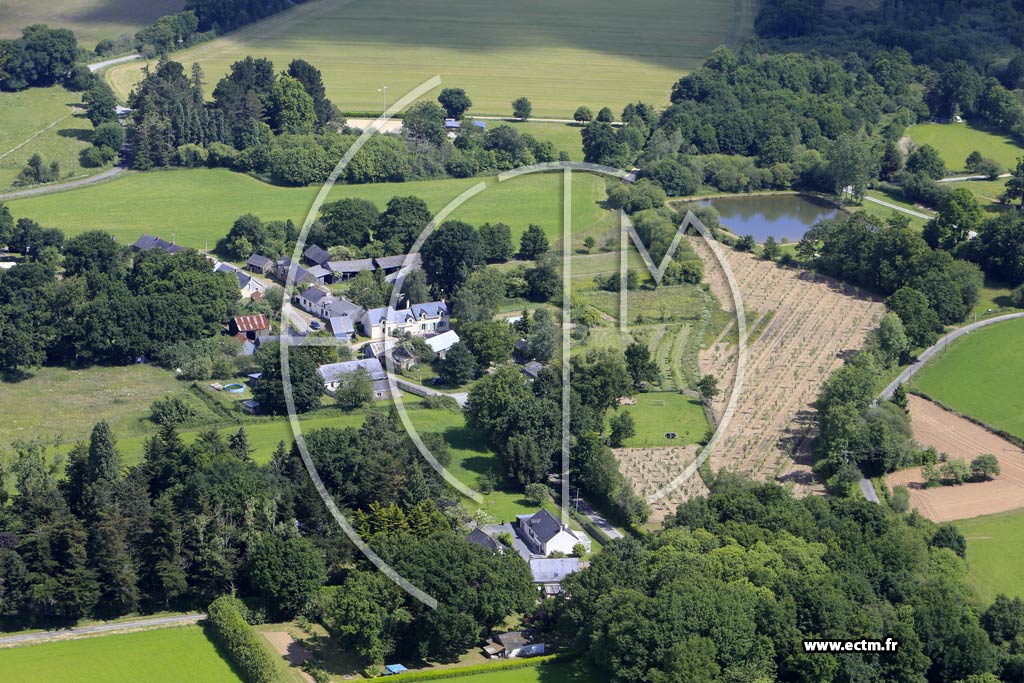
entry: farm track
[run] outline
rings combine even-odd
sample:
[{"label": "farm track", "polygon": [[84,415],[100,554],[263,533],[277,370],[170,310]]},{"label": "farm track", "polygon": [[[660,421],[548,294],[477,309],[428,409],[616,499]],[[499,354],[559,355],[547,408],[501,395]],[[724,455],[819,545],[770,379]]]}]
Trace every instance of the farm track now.
[{"label": "farm track", "polygon": [[[725,250],[736,279],[746,308],[762,312],[757,320],[774,311],[773,318],[748,350],[748,368],[734,419],[711,457],[712,469],[744,472],[763,480],[773,478],[794,484],[798,495],[821,491],[811,475],[807,447],[814,432],[815,414],[813,404],[824,380],[842,361],[844,355],[862,347],[868,334],[884,311],[881,302],[863,296],[854,288],[814,273],[785,269],[746,254]],[[714,413],[720,417],[735,379],[736,346],[722,336],[700,355],[701,372],[718,376],[722,392],[713,405]],[[721,270],[702,241],[694,240],[692,245],[709,266],[708,277],[713,291],[727,310],[735,310]]]}]

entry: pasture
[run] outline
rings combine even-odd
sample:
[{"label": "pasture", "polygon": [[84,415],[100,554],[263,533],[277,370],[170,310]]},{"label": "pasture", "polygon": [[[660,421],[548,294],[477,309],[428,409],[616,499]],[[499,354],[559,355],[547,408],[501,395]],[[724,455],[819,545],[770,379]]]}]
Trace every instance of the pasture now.
[{"label": "pasture", "polygon": [[199,626],[187,626],[71,640],[53,641],[39,644],[0,649],[0,670],[5,681],[31,683],[58,683],[73,680],[77,683],[133,683],[140,680],[149,683],[180,683],[190,681],[198,683],[240,683],[242,679],[237,676]]},{"label": "pasture", "polygon": [[[704,435],[708,427],[700,399],[669,391],[653,391],[648,393],[637,393],[635,405],[622,406],[617,410],[629,413],[634,419],[637,434],[625,441],[625,447],[647,447],[681,445],[696,443]],[[678,434],[675,438],[665,437],[669,431]],[[615,413],[609,413],[609,420]]]},{"label": "pasture", "polygon": [[593,674],[584,675],[575,671],[572,663],[568,662],[555,661],[537,666],[531,666],[508,670],[501,670],[466,676],[455,674],[451,678],[434,679],[443,681],[452,680],[457,680],[461,683],[574,683],[584,681],[595,681]]},{"label": "pasture", "polygon": [[[107,229],[123,243],[133,243],[143,231],[198,249],[212,248],[241,214],[253,213],[265,220],[290,219],[301,224],[319,188],[315,187],[287,188],[268,184],[246,175],[223,169],[194,169],[129,173],[108,182],[82,188],[7,202],[14,217],[29,217],[48,227],[59,227],[70,235],[93,229]],[[562,236],[562,176],[545,173],[511,179],[500,183],[493,178],[448,179],[360,185],[335,185],[328,201],[357,196],[374,202],[382,210],[393,195],[415,195],[424,199],[432,211],[438,211],[464,191],[482,181],[489,187],[469,200],[449,217],[477,225],[489,221],[503,221],[510,225],[515,239],[532,223],[542,226],[553,240]],[[573,204],[574,226],[583,229],[607,213],[597,204],[605,198],[604,179],[579,172],[573,176]]]},{"label": "pasture", "polygon": [[163,15],[181,11],[184,6],[184,0],[147,0],[143,3],[136,0],[61,0],[60,4],[40,2],[36,0],[4,0],[0,14],[0,38],[20,37],[22,28],[33,24],[42,23],[55,27],[72,29],[81,46],[91,51],[100,39],[107,38],[114,39],[125,33],[132,34],[144,25],[152,22]]},{"label": "pasture", "polygon": [[1024,338],[1024,318],[994,324],[973,332],[955,342],[922,369],[913,380],[914,386],[924,393],[956,411],[1024,439],[1024,393],[1020,389],[1019,379],[1024,375],[1024,355],[1020,351]]},{"label": "pasture", "polygon": [[84,169],[79,162],[79,153],[88,147],[92,132],[92,126],[81,109],[74,109],[81,101],[81,95],[56,86],[48,88],[35,88],[15,93],[0,93],[0,151],[0,191],[9,188],[30,157],[37,152],[47,165],[52,161],[59,161],[62,177],[89,175],[100,169]]},{"label": "pasture", "polygon": [[[444,86],[464,87],[474,103],[472,114],[511,115],[511,100],[524,95],[532,100],[534,117],[570,118],[577,106],[585,104],[595,110],[608,105],[618,114],[626,103],[639,100],[662,106],[667,102],[670,86],[686,71],[700,65],[716,45],[738,43],[750,33],[753,14],[750,0],[723,3],[712,0],[642,0],[625,6],[612,0],[568,0],[555,4],[537,0],[500,4],[457,0],[442,5],[406,0],[390,1],[385,8],[369,0],[315,0],[173,56],[183,64],[200,63],[211,84],[227,72],[230,65],[248,55],[269,57],[279,71],[298,55],[322,69],[328,96],[344,111],[378,112],[383,104],[380,88],[387,84],[390,103],[434,75],[440,75]],[[141,63],[113,67],[106,76],[122,99],[141,77]]]},{"label": "pasture", "polygon": [[968,578],[986,605],[1000,592],[1012,597],[1024,597],[1024,510],[1017,511],[981,516],[958,521],[956,525],[967,539],[967,558],[969,569]]},{"label": "pasture", "polygon": [[1018,146],[1007,136],[982,129],[969,124],[948,124],[926,123],[911,127],[906,133],[917,145],[930,144],[938,150],[948,169],[954,173],[966,172],[964,166],[967,156],[973,151],[977,150],[985,157],[993,159],[1006,168],[1014,168],[1018,157],[1024,155],[1024,149]]}]

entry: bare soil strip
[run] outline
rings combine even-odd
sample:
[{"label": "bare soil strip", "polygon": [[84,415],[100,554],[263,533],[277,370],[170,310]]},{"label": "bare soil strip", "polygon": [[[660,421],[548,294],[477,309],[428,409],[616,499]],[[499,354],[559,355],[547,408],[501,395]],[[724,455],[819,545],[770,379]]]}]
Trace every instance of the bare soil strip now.
[{"label": "bare soil strip", "polygon": [[911,506],[933,521],[942,522],[1013,510],[1024,506],[1024,450],[980,426],[921,397],[910,395],[909,404],[914,440],[925,446],[932,446],[942,453],[969,461],[980,454],[991,453],[1000,461],[1001,475],[992,481],[924,489],[920,466],[887,475],[886,482],[889,487],[903,485],[909,488]]}]

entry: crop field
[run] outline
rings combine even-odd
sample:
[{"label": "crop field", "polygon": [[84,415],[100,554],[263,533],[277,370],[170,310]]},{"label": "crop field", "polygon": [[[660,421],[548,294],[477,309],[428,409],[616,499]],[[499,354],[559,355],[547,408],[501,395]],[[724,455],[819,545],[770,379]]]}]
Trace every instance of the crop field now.
[{"label": "crop field", "polygon": [[466,676],[454,676],[437,680],[456,680],[460,683],[573,683],[596,680],[591,676],[578,674],[574,671],[572,663],[553,662],[540,665]]},{"label": "crop field", "polygon": [[[750,33],[753,3],[747,0],[724,3],[713,0],[644,0],[626,5],[609,0],[568,0],[554,4],[538,0],[502,4],[457,0],[441,5],[410,0],[394,0],[385,6],[368,0],[315,0],[212,41],[175,54],[173,58],[185,64],[200,62],[211,84],[227,72],[230,64],[249,55],[271,58],[280,71],[298,54],[322,70],[328,95],[344,111],[375,112],[382,108],[381,86],[387,85],[390,103],[434,75],[441,75],[442,85],[463,87],[475,103],[471,114],[510,115],[512,100],[523,95],[532,99],[534,116],[569,118],[578,105],[586,104],[596,111],[607,104],[618,114],[627,102],[639,99],[660,106],[667,102],[670,86],[686,71],[700,65],[716,45],[736,43]],[[122,98],[141,77],[141,63],[113,67],[106,76]]]},{"label": "crop field", "polygon": [[938,150],[950,172],[960,173],[965,171],[964,164],[967,157],[971,152],[977,150],[985,157],[993,159],[1006,168],[1014,168],[1018,157],[1024,155],[1024,148],[1019,147],[1007,136],[987,131],[968,124],[942,124],[928,123],[914,126],[907,131],[911,139],[919,145],[930,144]]},{"label": "crop field", "polygon": [[955,524],[967,539],[967,557],[969,569],[969,580],[979,594],[985,604],[990,603],[999,592],[1012,597],[1024,597],[1024,510],[998,514],[981,516],[959,521]]},{"label": "crop field", "polygon": [[[816,484],[810,472],[809,444],[814,434],[815,414],[813,404],[826,377],[840,364],[843,354],[862,347],[868,334],[885,310],[881,302],[841,282],[805,271],[783,268],[745,253],[724,249],[742,296],[745,310],[758,312],[747,323],[748,330],[759,329],[761,316],[773,315],[756,340],[749,345],[744,385],[732,420],[711,457],[711,469],[743,472],[763,481],[773,479],[794,484],[798,494],[815,490]],[[728,334],[734,325],[731,321],[700,356],[701,372],[717,376],[721,393],[712,406],[717,417],[721,417],[736,376],[737,346]],[[728,312],[736,309],[721,268],[704,243],[694,240],[695,247],[705,259],[707,277],[713,292]]]},{"label": "crop field", "polygon": [[99,0],[62,0],[57,7],[52,3],[35,0],[4,0],[0,8],[0,38],[19,37],[22,28],[33,24],[44,23],[50,26],[72,29],[81,46],[91,50],[100,39],[107,38],[113,39],[125,33],[132,34],[144,25],[152,22],[163,15],[180,11],[184,5],[184,0]]},{"label": "crop field", "polygon": [[[145,231],[197,249],[212,248],[240,215],[251,212],[266,220],[291,218],[300,225],[317,192],[317,187],[287,188],[270,185],[246,175],[223,169],[195,169],[126,174],[111,181],[69,191],[10,201],[8,205],[14,217],[30,217],[48,227],[59,227],[70,235],[92,229],[106,229],[124,243],[132,243]],[[511,179],[500,183],[492,178],[449,179],[360,185],[336,185],[328,200],[359,196],[374,202],[382,210],[393,195],[415,195],[424,199],[432,211],[438,211],[465,190],[486,179],[489,187],[468,201],[449,217],[477,225],[489,221],[504,221],[512,227],[515,239],[532,223],[542,226],[553,240],[562,236],[562,176],[546,173]],[[573,204],[574,226],[583,229],[608,213],[597,204],[605,198],[604,179],[579,172],[573,176]]]},{"label": "crop field", "polygon": [[77,683],[134,683],[141,680],[150,683],[179,683],[189,681],[200,683],[240,683],[241,679],[237,676],[199,626],[187,626],[71,640],[55,641],[40,644],[0,649],[0,670],[5,681],[29,683],[61,683],[72,679]]},{"label": "crop field", "polygon": [[1024,450],[980,426],[917,395],[910,395],[909,402],[913,438],[921,445],[934,447],[941,453],[968,461],[982,454],[989,453],[996,456],[1000,464],[1001,474],[991,481],[966,483],[961,485],[923,488],[923,478],[920,466],[896,472],[886,476],[887,486],[905,485],[909,490],[911,507],[918,509],[923,516],[938,522],[962,519],[988,514],[1003,512],[1024,507]]},{"label": "crop field", "polygon": [[1024,438],[1024,393],[1020,388],[1020,379],[1024,374],[1024,354],[1020,353],[1024,340],[1024,319],[1016,319],[988,326],[959,339],[915,376],[914,385],[925,394],[961,413],[979,420],[995,428]]},{"label": "crop field", "polygon": [[79,162],[79,153],[88,147],[91,136],[92,126],[81,109],[72,108],[81,103],[81,95],[56,86],[48,88],[35,88],[15,93],[0,93],[0,151],[0,191],[7,189],[32,155],[38,153],[48,165],[53,160],[59,161],[62,177],[89,175],[102,169],[84,169]]}]

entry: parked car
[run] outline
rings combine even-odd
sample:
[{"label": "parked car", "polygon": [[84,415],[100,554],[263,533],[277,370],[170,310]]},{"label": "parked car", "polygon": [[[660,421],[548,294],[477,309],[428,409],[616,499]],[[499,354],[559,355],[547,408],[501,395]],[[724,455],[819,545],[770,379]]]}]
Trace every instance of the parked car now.
[{"label": "parked car", "polygon": [[319,320],[314,320],[310,322],[310,328],[314,330],[318,330],[322,329],[322,325]]}]

